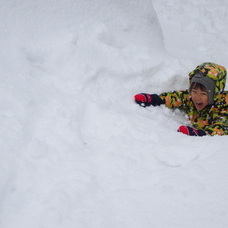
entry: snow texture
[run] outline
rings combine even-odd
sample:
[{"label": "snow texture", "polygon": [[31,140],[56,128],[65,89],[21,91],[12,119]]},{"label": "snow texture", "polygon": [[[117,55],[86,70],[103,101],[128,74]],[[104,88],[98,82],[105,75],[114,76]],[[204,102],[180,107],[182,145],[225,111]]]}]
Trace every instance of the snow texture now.
[{"label": "snow texture", "polygon": [[141,108],[133,102],[133,95],[142,92],[156,93],[188,88],[188,72],[202,62],[211,61],[228,67],[228,12],[228,2],[224,0],[215,1],[209,0],[90,0],[2,0],[0,11],[1,30],[0,45],[0,192],[0,228],[7,228],[127,228],[228,228],[228,152],[228,141],[226,136],[202,137],[190,137],[175,131],[181,125],[189,123],[182,112],[169,110],[163,106],[157,107]]}]

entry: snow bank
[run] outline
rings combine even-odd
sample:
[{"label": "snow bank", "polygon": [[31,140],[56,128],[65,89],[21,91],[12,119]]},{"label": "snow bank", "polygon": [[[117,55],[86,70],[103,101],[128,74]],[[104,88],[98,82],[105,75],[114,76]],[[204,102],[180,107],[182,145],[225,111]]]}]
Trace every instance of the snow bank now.
[{"label": "snow bank", "polygon": [[220,63],[222,65],[228,65],[225,57],[228,50],[228,44],[227,46],[228,35],[225,29],[228,23],[227,11],[228,3],[226,0],[221,0],[218,2],[201,0],[197,1],[177,0],[169,0],[165,1],[153,0],[153,4],[156,10],[165,38],[165,45],[168,52],[173,56],[190,61],[197,65],[201,62],[212,61]]},{"label": "snow bank", "polygon": [[[158,92],[188,87],[186,74],[198,60],[197,56],[189,62],[189,57],[183,58],[182,45],[175,37],[167,38],[168,27],[164,25],[165,19],[169,19],[170,28],[180,23],[178,12],[183,9],[182,3],[174,4],[169,0],[166,5],[162,2],[154,1],[156,13],[151,1],[135,1],[101,0],[21,1],[9,0],[2,3],[0,17],[1,21],[0,54],[0,122],[1,126],[0,157],[0,227],[8,228],[21,227],[119,227],[226,227],[228,222],[226,213],[228,184],[225,180],[227,169],[227,137],[188,137],[175,132],[179,125],[188,122],[183,114],[161,107],[144,109],[134,104],[132,97],[136,92]],[[191,0],[188,4],[197,17],[204,6],[195,9]],[[198,32],[197,27],[188,27],[194,37]],[[224,30],[221,41],[226,48],[224,37],[228,34]],[[176,58],[168,56],[165,46],[170,54],[175,54]],[[211,57],[209,49],[205,48],[205,54]],[[220,61],[223,56],[213,58]],[[225,22],[228,16],[224,12]],[[168,12],[175,17],[168,17]]]}]

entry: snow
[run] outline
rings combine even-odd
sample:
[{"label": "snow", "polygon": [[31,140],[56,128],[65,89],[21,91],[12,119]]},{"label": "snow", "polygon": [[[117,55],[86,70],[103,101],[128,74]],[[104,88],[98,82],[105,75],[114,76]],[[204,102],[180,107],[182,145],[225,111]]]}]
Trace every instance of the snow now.
[{"label": "snow", "polygon": [[228,169],[227,136],[201,137],[189,137],[176,132],[178,126],[189,123],[183,113],[162,107],[141,108],[133,102],[133,95],[142,92],[156,93],[188,88],[188,72],[202,62],[212,61],[227,67],[228,39],[227,27],[228,19],[228,2],[224,0],[215,1],[209,0],[146,0],[142,1],[132,0],[61,0],[57,1],[51,0],[10,0],[1,2],[0,17],[1,22],[0,53],[0,176],[0,228],[26,227],[41,228],[95,228],[123,228],[127,227],[136,228],[184,228],[226,228],[228,224],[228,186],[227,177]]}]

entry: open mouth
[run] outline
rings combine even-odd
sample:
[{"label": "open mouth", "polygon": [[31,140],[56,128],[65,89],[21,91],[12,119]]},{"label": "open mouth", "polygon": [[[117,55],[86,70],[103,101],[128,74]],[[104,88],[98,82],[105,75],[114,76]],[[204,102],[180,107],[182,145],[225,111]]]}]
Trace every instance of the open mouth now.
[{"label": "open mouth", "polygon": [[205,105],[201,102],[202,103],[195,103],[196,108],[199,109],[203,108],[204,106]]}]

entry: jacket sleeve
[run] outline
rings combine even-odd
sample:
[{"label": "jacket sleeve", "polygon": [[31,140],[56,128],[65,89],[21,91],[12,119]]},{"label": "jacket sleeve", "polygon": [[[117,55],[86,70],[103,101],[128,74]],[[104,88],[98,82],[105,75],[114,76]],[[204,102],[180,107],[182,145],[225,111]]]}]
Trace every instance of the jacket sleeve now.
[{"label": "jacket sleeve", "polygon": [[163,100],[165,101],[165,105],[169,108],[181,108],[185,109],[187,108],[189,104],[188,104],[190,100],[190,95],[189,90],[179,90],[181,91],[165,92],[160,94],[159,97]]}]

